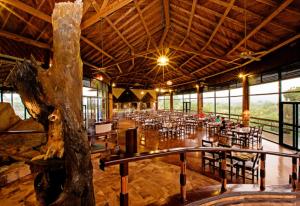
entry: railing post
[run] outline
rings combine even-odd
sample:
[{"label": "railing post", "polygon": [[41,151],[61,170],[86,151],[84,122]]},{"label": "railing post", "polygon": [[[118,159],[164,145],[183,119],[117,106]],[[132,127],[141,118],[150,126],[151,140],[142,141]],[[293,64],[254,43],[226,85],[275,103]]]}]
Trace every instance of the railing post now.
[{"label": "railing post", "polygon": [[180,179],[180,187],[181,201],[184,203],[186,200],[186,153],[184,152],[185,153],[180,153],[181,168]]},{"label": "railing post", "polygon": [[294,157],[292,159],[292,185],[293,189],[296,189],[297,173],[297,159],[298,158]]},{"label": "railing post", "polygon": [[128,192],[128,162],[124,162],[126,163],[121,163],[120,166],[121,185],[120,202],[120,206],[127,206],[129,205]]},{"label": "railing post", "polygon": [[260,160],[260,189],[261,191],[265,190],[265,165],[266,155],[265,153],[261,153]]},{"label": "railing post", "polygon": [[220,155],[221,157],[221,175],[220,173],[221,179],[221,184],[222,184],[221,188],[221,192],[225,192],[226,190],[227,185],[226,170],[227,165],[226,164],[226,154],[223,150],[223,153],[222,151]]}]

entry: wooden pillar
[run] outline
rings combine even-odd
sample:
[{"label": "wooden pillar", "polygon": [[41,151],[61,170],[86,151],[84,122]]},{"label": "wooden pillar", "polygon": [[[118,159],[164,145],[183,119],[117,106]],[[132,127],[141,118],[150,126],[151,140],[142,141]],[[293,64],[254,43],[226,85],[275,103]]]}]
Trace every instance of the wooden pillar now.
[{"label": "wooden pillar", "polygon": [[260,161],[260,189],[261,191],[265,190],[265,166],[266,154],[262,153],[261,152]]},{"label": "wooden pillar", "polygon": [[242,106],[243,110],[242,111],[242,122],[244,127],[250,126],[249,125],[250,114],[249,109],[249,89],[248,76],[244,76],[242,77],[243,93],[243,97]]},{"label": "wooden pillar", "polygon": [[225,152],[221,152],[221,175],[220,173],[221,178],[221,182],[222,186],[221,187],[221,192],[225,192],[226,190],[227,185],[226,172],[226,154]]},{"label": "wooden pillar", "polygon": [[300,186],[300,157],[298,160],[299,163],[298,164],[298,183]]},{"label": "wooden pillar", "polygon": [[155,111],[158,111],[158,92],[156,92],[156,96],[155,105]]},{"label": "wooden pillar", "polygon": [[295,191],[296,188],[297,174],[297,159],[298,158],[294,157],[292,159],[292,186]]},{"label": "wooden pillar", "polygon": [[171,91],[170,94],[170,111],[173,112],[174,111],[173,104],[173,91]]},{"label": "wooden pillar", "polygon": [[120,202],[120,206],[127,206],[129,205],[128,192],[128,162],[126,163],[121,163],[120,166],[121,185]]},{"label": "wooden pillar", "polygon": [[197,112],[198,114],[203,113],[203,89],[205,88],[197,86]]},{"label": "wooden pillar", "polygon": [[186,153],[180,153],[181,168],[180,179],[180,188],[181,200],[183,204],[186,200]]},{"label": "wooden pillar", "polygon": [[113,87],[109,86],[108,95],[108,113],[107,118],[110,120],[112,120],[113,114],[113,99],[112,88]]}]

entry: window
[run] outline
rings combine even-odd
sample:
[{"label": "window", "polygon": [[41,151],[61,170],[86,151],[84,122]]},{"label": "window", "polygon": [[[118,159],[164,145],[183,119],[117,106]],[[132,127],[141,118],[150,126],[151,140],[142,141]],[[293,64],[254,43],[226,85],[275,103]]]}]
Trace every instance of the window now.
[{"label": "window", "polygon": [[13,108],[15,112],[15,114],[19,116],[21,119],[25,119],[25,108],[19,95],[20,94],[14,93],[13,94]]},{"label": "window", "polygon": [[282,101],[295,102],[299,102],[300,100],[300,77],[298,78],[289,79],[285,80],[282,80],[281,84],[282,94]]},{"label": "window", "polygon": [[178,111],[182,111],[183,107],[183,95],[174,95],[173,98],[173,109]]},{"label": "window", "polygon": [[[220,91],[216,91],[216,113],[222,114],[229,114],[229,90],[224,90]],[[223,116],[225,115],[221,115]]]},{"label": "window", "polygon": [[236,89],[231,89],[230,92],[230,114],[237,115],[241,115],[242,113],[242,88],[234,88]]},{"label": "window", "polygon": [[203,98],[203,111],[209,113],[207,112],[212,112],[214,113],[215,111],[215,107],[214,109],[215,105],[215,99],[213,98]]},{"label": "window", "polygon": [[165,95],[167,96],[158,96],[158,109],[161,110],[170,110],[170,96],[168,95],[169,96]]}]

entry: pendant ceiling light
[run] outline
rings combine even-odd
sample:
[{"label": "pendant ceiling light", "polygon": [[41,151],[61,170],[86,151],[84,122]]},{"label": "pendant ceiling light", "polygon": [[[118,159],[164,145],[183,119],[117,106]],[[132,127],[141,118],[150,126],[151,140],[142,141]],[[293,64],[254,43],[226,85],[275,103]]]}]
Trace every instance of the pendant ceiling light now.
[{"label": "pendant ceiling light", "polygon": [[162,55],[158,57],[157,61],[157,65],[161,66],[165,66],[169,64],[169,58],[166,56],[164,55]]}]

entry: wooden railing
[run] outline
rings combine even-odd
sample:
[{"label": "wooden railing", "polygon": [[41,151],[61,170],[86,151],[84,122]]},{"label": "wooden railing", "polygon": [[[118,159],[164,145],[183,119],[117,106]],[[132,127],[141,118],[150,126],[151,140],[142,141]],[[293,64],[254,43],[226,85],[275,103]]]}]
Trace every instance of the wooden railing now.
[{"label": "wooden railing", "polygon": [[184,202],[186,201],[186,154],[193,152],[216,152],[220,153],[221,161],[221,168],[220,172],[221,182],[221,191],[226,191],[227,184],[226,173],[226,152],[240,152],[249,153],[260,154],[260,179],[259,183],[261,192],[265,190],[265,180],[266,174],[265,169],[266,159],[266,155],[272,155],[284,157],[292,158],[292,165],[291,172],[292,172],[291,181],[292,187],[295,191],[297,182],[297,158],[299,163],[298,183],[300,180],[300,157],[299,153],[291,154],[269,151],[260,150],[242,149],[231,148],[213,147],[185,147],[183,148],[175,148],[163,150],[157,150],[148,152],[131,154],[127,154],[113,155],[103,159],[100,159],[100,169],[104,170],[106,167],[119,164],[120,168],[121,183],[120,204],[122,206],[128,206],[128,166],[129,162],[135,162],[141,160],[149,159],[166,156],[170,155],[179,154],[180,165],[181,169],[180,176],[180,191],[181,201]]}]

